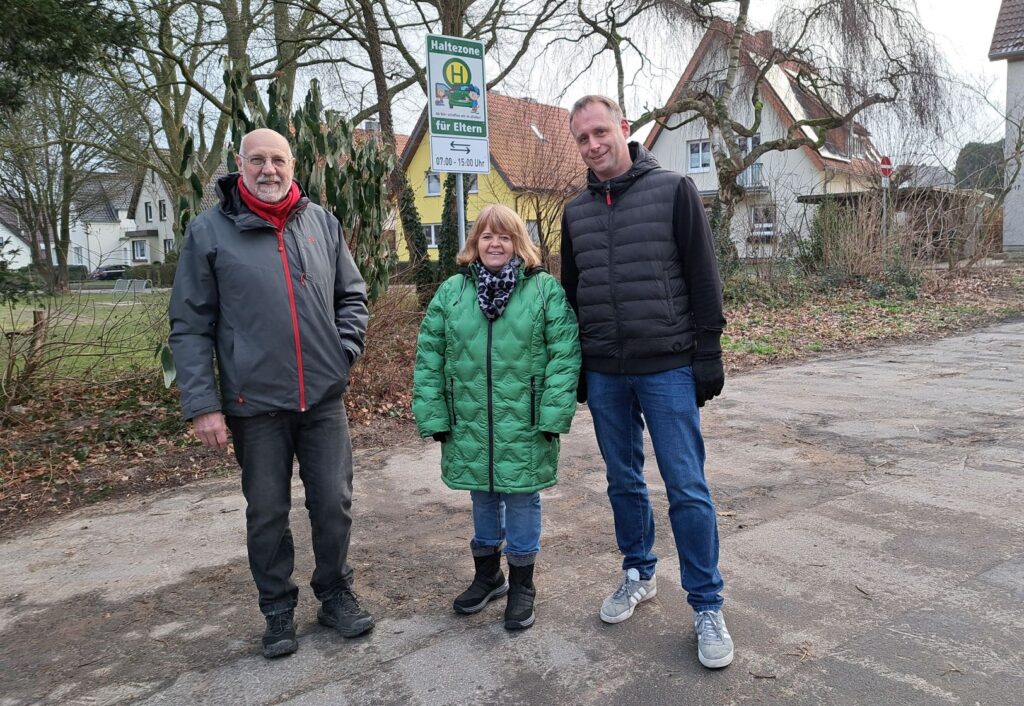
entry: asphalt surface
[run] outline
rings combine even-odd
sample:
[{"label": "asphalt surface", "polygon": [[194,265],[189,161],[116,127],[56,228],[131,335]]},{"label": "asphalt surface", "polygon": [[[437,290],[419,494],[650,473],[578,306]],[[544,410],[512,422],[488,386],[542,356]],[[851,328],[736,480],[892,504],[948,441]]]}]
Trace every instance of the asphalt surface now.
[{"label": "asphalt surface", "polygon": [[502,600],[474,617],[456,616],[449,603],[471,578],[469,495],[445,489],[439,478],[436,444],[358,450],[353,555],[360,595],[379,621],[370,636],[347,641],[317,625],[308,580],[312,565],[300,485],[295,486],[296,577],[303,591],[298,612],[300,652],[269,662],[258,653],[262,626],[244,553],[244,506],[234,477],[145,498],[100,504],[0,543],[0,705],[39,703],[84,704],[871,704],[1024,704],[1024,322],[1017,320],[961,337],[871,351],[733,377],[704,414],[709,476],[720,516],[721,566],[726,582],[726,616],[736,643],[736,660],[726,670],[708,671],[697,663],[690,613],[681,592],[661,481],[650,453],[648,475],[659,531],[659,593],[624,624],[605,626],[596,613],[620,576],[601,463],[587,411],[582,407],[564,444],[561,484],[544,493],[545,535],[536,577],[539,593],[536,626],[516,635],[501,628]]}]

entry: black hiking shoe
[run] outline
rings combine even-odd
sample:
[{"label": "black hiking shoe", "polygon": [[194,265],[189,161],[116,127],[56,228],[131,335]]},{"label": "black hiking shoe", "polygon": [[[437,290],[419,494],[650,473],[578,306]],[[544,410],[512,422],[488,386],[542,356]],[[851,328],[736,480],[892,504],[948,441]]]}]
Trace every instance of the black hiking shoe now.
[{"label": "black hiking shoe", "polygon": [[506,609],[504,615],[504,627],[508,630],[519,630],[531,627],[535,621],[534,606],[536,591],[533,581],[534,564],[524,566],[509,565],[509,588]]},{"label": "black hiking shoe", "polygon": [[492,554],[484,556],[474,556],[475,570],[475,577],[469,588],[462,593],[454,600],[453,605],[455,612],[468,615],[479,613],[492,600],[505,595],[510,588],[500,567],[500,550]]},{"label": "black hiking shoe", "polygon": [[266,629],[262,639],[263,655],[269,659],[280,657],[296,652],[298,646],[294,624],[294,614],[292,610],[265,616],[266,622]]},{"label": "black hiking shoe", "polygon": [[375,623],[369,612],[360,607],[357,597],[351,589],[343,589],[340,593],[324,601],[318,611],[318,620],[322,625],[333,628],[339,632],[343,637],[352,638],[362,635],[373,629]]}]

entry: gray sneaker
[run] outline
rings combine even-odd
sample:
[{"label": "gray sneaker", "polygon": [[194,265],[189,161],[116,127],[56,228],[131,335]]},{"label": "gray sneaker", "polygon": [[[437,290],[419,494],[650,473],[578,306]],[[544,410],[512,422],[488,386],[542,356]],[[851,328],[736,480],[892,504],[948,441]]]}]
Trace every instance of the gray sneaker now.
[{"label": "gray sneaker", "polygon": [[626,620],[631,617],[637,604],[654,597],[657,591],[656,584],[656,576],[652,576],[647,580],[641,580],[637,569],[632,568],[626,571],[622,582],[618,589],[604,601],[600,613],[601,618],[605,623],[615,624]]},{"label": "gray sneaker", "polygon": [[719,610],[710,611],[694,612],[694,625],[698,640],[698,653],[699,661],[706,667],[714,669],[725,667],[733,661],[734,653],[733,642],[725,623],[724,617]]}]

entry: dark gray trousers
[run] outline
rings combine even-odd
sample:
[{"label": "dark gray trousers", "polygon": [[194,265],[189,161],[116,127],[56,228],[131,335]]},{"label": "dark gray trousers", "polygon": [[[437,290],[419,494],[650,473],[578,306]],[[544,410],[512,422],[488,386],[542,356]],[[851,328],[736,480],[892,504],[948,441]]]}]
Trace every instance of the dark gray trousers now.
[{"label": "dark gray trousers", "polygon": [[236,457],[241,468],[243,494],[246,500],[247,544],[250,568],[259,593],[259,606],[264,615],[295,608],[299,589],[292,579],[294,564],[294,545],[289,525],[290,495],[293,459],[297,458],[311,525],[315,568],[310,584],[317,599],[326,600],[352,585],[352,570],[347,561],[351,530],[352,452],[346,413],[340,398],[319,403],[305,412],[276,412],[249,417],[227,417],[227,423],[232,433]]}]

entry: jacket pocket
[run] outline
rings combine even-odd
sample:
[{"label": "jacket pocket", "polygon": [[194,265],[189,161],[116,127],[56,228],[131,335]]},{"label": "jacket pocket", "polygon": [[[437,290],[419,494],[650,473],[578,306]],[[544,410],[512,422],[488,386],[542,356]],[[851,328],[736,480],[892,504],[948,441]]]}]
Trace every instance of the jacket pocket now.
[{"label": "jacket pocket", "polygon": [[448,383],[448,392],[447,397],[450,405],[449,410],[449,420],[452,428],[456,425],[456,417],[454,391],[454,378],[450,377]]},{"label": "jacket pocket", "polygon": [[530,426],[536,426],[536,378],[531,376],[530,383]]}]

